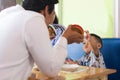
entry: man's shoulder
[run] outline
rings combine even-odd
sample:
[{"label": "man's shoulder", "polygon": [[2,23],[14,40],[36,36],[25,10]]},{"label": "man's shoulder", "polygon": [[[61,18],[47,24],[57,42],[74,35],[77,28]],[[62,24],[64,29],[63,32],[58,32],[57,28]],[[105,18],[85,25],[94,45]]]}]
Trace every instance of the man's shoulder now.
[{"label": "man's shoulder", "polygon": [[42,15],[41,14],[34,11],[26,10],[24,12],[29,15],[38,16],[44,16]]},{"label": "man's shoulder", "polygon": [[17,4],[16,8],[19,9],[18,14],[22,17],[26,18],[39,17],[43,18],[45,17],[41,14],[37,12],[29,10],[25,10],[22,6],[18,5]]},{"label": "man's shoulder", "polygon": [[16,20],[22,20],[22,22],[25,22],[30,21],[35,19],[44,20],[44,16],[41,14],[33,11],[27,10],[22,10],[19,12],[18,13],[15,17],[16,18],[18,19]]},{"label": "man's shoulder", "polygon": [[26,17],[30,18],[35,17],[39,17],[43,18],[45,17],[41,14],[33,11],[28,10],[24,10],[26,11],[23,11],[23,15]]},{"label": "man's shoulder", "polygon": [[25,10],[22,6],[18,5],[14,6],[13,6],[5,9],[0,12],[0,17],[1,17],[5,16],[3,17],[8,16],[12,16],[18,18],[25,18],[23,19],[27,18],[38,17],[44,18],[45,17],[41,14],[33,11],[27,10]]}]

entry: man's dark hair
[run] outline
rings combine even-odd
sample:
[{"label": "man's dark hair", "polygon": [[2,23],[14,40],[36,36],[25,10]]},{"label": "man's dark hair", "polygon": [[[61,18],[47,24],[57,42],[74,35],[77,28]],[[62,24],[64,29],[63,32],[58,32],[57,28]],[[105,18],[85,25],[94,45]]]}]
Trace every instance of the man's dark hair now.
[{"label": "man's dark hair", "polygon": [[101,37],[96,34],[92,33],[90,35],[96,38],[96,39],[101,45],[102,47],[102,41]]},{"label": "man's dark hair", "polygon": [[55,15],[55,18],[53,24],[59,24],[57,15]]},{"label": "man's dark hair", "polygon": [[54,9],[54,4],[58,3],[58,0],[24,0],[22,4],[23,8],[27,10],[35,11],[36,12],[41,12],[39,11],[44,10],[47,5],[48,5],[48,13],[50,14]]}]

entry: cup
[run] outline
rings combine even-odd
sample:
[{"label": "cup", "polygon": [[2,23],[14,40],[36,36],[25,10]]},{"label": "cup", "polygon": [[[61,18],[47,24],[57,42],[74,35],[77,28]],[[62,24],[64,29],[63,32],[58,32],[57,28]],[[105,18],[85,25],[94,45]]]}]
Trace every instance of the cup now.
[{"label": "cup", "polygon": [[79,33],[83,35],[84,35],[84,31],[82,27],[81,26],[77,24],[73,24],[72,26],[71,24],[71,29],[78,32]]}]

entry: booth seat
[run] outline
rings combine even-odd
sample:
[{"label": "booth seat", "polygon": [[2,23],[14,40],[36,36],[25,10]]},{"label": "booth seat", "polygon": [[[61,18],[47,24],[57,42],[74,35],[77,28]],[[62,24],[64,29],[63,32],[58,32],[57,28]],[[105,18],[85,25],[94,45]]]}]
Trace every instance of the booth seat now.
[{"label": "booth seat", "polygon": [[[120,38],[104,38],[102,39],[103,43],[103,46],[101,50],[101,51],[103,55],[106,66],[106,68],[115,69],[117,70],[117,72],[108,76],[108,80],[120,80]],[[69,56],[72,60],[76,60],[83,56],[85,53],[82,48],[83,43],[82,45],[82,43],[80,44],[73,43],[73,44],[68,45],[68,58]]]}]

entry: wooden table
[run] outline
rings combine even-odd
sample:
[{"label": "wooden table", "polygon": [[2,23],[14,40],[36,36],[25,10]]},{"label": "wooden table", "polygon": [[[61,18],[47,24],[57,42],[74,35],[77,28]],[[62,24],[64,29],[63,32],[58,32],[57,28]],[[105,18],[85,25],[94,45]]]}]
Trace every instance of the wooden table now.
[{"label": "wooden table", "polygon": [[65,71],[60,71],[59,75],[65,77],[66,80],[107,80],[108,73],[109,74],[111,74],[116,72],[116,70],[115,69],[111,69],[99,68],[89,67],[83,66],[78,67],[82,70],[73,72]]},{"label": "wooden table", "polygon": [[36,77],[34,78],[38,79],[42,80],[40,79],[45,80],[109,80],[107,78],[108,74],[111,74],[116,72],[116,70],[114,69],[109,69],[99,68],[89,67],[83,66],[79,66],[79,69],[78,67],[76,71],[69,71],[61,70],[59,73],[57,78],[49,78],[45,76],[41,73],[40,72],[40,71],[33,70],[32,73],[37,75],[34,76]]}]

